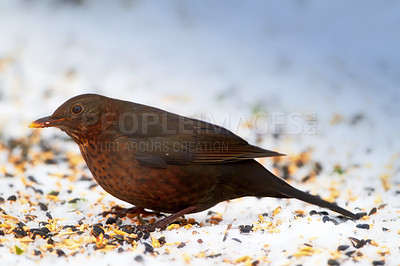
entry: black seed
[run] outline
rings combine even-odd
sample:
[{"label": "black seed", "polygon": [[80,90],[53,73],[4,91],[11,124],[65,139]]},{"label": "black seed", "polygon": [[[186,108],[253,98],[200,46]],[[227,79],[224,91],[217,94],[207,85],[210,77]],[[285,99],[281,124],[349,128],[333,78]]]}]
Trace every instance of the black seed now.
[{"label": "black seed", "polygon": [[359,228],[364,229],[368,229],[366,230],[370,229],[370,225],[368,224],[357,224],[356,227]]},{"label": "black seed", "polygon": [[149,238],[150,236],[150,232],[145,232],[143,236],[143,240],[144,238],[145,240]]},{"label": "black seed", "polygon": [[39,202],[38,205],[42,211],[47,211],[48,209],[47,205],[41,202]]},{"label": "black seed", "polygon": [[133,259],[137,262],[143,262],[144,260],[142,256],[138,255]]},{"label": "black seed", "polygon": [[327,264],[333,266],[337,266],[341,264],[336,260],[332,259],[331,259],[329,259],[327,263]]},{"label": "black seed", "polygon": [[46,212],[46,217],[49,219],[53,219],[51,214],[49,213],[51,212]]},{"label": "black seed", "polygon": [[24,229],[20,228],[15,228],[13,231],[16,237],[19,238],[26,236],[27,236],[27,233]]},{"label": "black seed", "polygon": [[309,214],[312,216],[312,215],[316,215],[318,213],[314,210],[312,210],[312,212],[311,210]]},{"label": "black seed", "polygon": [[369,216],[370,216],[376,213],[377,212],[377,208],[375,207],[371,209],[368,215]]},{"label": "black seed", "polygon": [[349,248],[351,246],[347,245],[342,245],[338,246],[337,250],[339,251],[343,251]]},{"label": "black seed", "polygon": [[323,168],[320,162],[315,162],[314,166],[314,170],[317,176],[318,175],[321,173],[321,172]]},{"label": "black seed", "polygon": [[372,265],[376,266],[381,265],[385,265],[385,261],[383,260],[379,260],[381,261],[374,261],[373,260]]},{"label": "black seed", "polygon": [[382,227],[382,231],[386,232],[390,230],[389,229],[384,227]]},{"label": "black seed", "polygon": [[358,219],[362,218],[362,217],[367,215],[367,213],[365,212],[359,212],[361,213],[357,213],[355,214],[357,218]]},{"label": "black seed", "polygon": [[136,239],[135,237],[135,241],[138,240],[143,237],[143,232],[140,231],[136,233],[137,237]]},{"label": "black seed", "polygon": [[355,125],[356,124],[364,119],[364,115],[360,113],[359,114],[355,114],[352,118],[350,122],[351,125]]},{"label": "black seed", "polygon": [[44,193],[42,190],[34,187],[31,188],[35,191],[35,192],[40,194],[43,195]]},{"label": "black seed", "polygon": [[71,225],[65,225],[64,224],[63,229],[67,229],[69,228],[72,229],[70,230],[74,232],[78,230],[76,227],[77,226]]},{"label": "black seed", "polygon": [[382,209],[388,205],[385,203],[384,203],[379,206],[378,207],[379,210]]},{"label": "black seed", "polygon": [[330,217],[330,221],[336,225],[340,224],[339,223],[339,221],[338,223],[335,219],[331,218]]},{"label": "black seed", "polygon": [[176,247],[179,249],[184,247],[187,245],[183,242],[182,242]]},{"label": "black seed", "polygon": [[158,241],[162,247],[166,242],[166,240],[164,236],[162,238],[161,236],[158,240]]},{"label": "black seed", "polygon": [[20,226],[21,230],[25,225],[26,227],[25,223],[21,222],[18,222],[17,224],[19,228]]},{"label": "black seed", "polygon": [[125,250],[121,247],[119,247],[117,251],[119,253],[125,252],[123,251]]},{"label": "black seed", "polygon": [[355,250],[351,251],[349,251],[345,253],[346,256],[351,257],[355,252]]},{"label": "black seed", "polygon": [[325,223],[330,221],[330,218],[327,216],[323,216],[322,221]]},{"label": "black seed", "polygon": [[178,221],[175,221],[169,224],[175,224],[182,225],[182,221],[180,220],[176,220]]},{"label": "black seed", "polygon": [[58,256],[58,257],[65,256],[65,252],[60,249],[57,249],[56,252]]},{"label": "black seed", "polygon": [[8,197],[7,200],[10,201],[16,201],[17,199],[18,198],[14,195],[12,195]]},{"label": "black seed", "polygon": [[149,244],[148,243],[144,243],[145,247],[145,249],[144,253],[146,253],[150,252],[150,253],[154,252],[154,248]]},{"label": "black seed", "polygon": [[116,235],[113,236],[113,238],[120,242],[122,242],[124,240],[124,236],[116,234]]},{"label": "black seed", "polygon": [[81,200],[80,198],[75,198],[73,199],[67,202],[70,204],[74,204]]},{"label": "black seed", "polygon": [[222,255],[221,253],[216,253],[218,254],[214,254],[206,256],[206,258],[214,258],[218,257]]},{"label": "black seed", "polygon": [[306,176],[302,178],[301,182],[305,183],[306,182],[310,179],[310,175],[306,175]]},{"label": "black seed", "polygon": [[228,236],[228,232],[227,231],[224,235],[223,240],[223,242],[225,242]]},{"label": "black seed", "polygon": [[104,231],[100,226],[96,225],[95,226],[94,224],[93,229],[92,231],[94,236],[97,237],[102,234],[104,235],[105,232]]},{"label": "black seed", "polygon": [[252,231],[253,225],[239,225],[240,233],[248,233]]},{"label": "black seed", "polygon": [[111,217],[110,217],[106,220],[106,224],[115,224],[117,220],[115,219],[117,218]]},{"label": "black seed", "polygon": [[55,164],[58,162],[56,160],[52,159],[46,159],[44,163],[47,164]]},{"label": "black seed", "polygon": [[282,173],[281,177],[285,180],[289,179],[290,178],[290,174],[289,167],[288,165],[284,165],[282,168]]},{"label": "black seed", "polygon": [[35,239],[36,237],[36,235],[40,235],[41,237],[46,238],[46,233],[42,232],[41,229],[37,228],[31,228],[29,231],[33,233],[32,239]]},{"label": "black seed", "polygon": [[31,221],[35,220],[37,217],[36,215],[27,214],[23,215],[25,216],[25,218],[28,222]]},{"label": "black seed", "polygon": [[242,243],[242,241],[236,238],[233,238],[231,239],[237,242]]},{"label": "black seed", "polygon": [[79,180],[77,181],[91,181],[94,179],[88,176],[81,176]]},{"label": "black seed", "polygon": [[320,215],[326,215],[326,216],[330,214],[326,211],[321,211],[317,213]]},{"label": "black seed", "polygon": [[53,245],[54,244],[54,240],[51,238],[49,238],[47,242],[47,244]]},{"label": "black seed", "polygon": [[39,250],[34,250],[34,253],[32,253],[36,256],[41,255],[41,251]]},{"label": "black seed", "polygon": [[59,192],[57,191],[52,191],[47,195],[58,196],[59,194]]},{"label": "black seed", "polygon": [[351,242],[353,246],[354,247],[358,249],[364,246],[366,242],[364,239],[362,239],[360,240],[353,237],[348,237]]},{"label": "black seed", "polygon": [[37,180],[31,175],[29,175],[28,178],[29,180],[37,184],[38,184]]},{"label": "black seed", "polygon": [[96,183],[92,183],[89,187],[89,189],[91,189],[98,186],[98,184]]}]

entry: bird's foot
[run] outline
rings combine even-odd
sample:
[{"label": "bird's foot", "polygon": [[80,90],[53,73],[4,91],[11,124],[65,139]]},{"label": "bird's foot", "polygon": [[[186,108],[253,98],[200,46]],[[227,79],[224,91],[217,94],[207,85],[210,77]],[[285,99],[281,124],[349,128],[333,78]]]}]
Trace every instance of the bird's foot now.
[{"label": "bird's foot", "polygon": [[151,232],[156,231],[154,230],[158,228],[162,229],[164,228],[176,220],[183,215],[187,213],[191,212],[197,208],[194,206],[190,206],[178,212],[164,218],[155,223],[151,224],[145,224],[139,225],[135,228],[140,231],[147,232],[145,231]]}]

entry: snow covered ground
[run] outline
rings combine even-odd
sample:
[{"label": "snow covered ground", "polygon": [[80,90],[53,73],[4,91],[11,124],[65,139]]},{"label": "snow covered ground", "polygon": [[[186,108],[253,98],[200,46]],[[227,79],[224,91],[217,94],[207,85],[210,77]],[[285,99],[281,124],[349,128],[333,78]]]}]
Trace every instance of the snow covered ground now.
[{"label": "snow covered ground", "polygon": [[[399,263],[400,223],[400,143],[398,139],[400,102],[400,36],[397,32],[400,4],[394,1],[323,1],[291,1],[276,3],[268,1],[198,1],[90,0],[16,1],[0,0],[0,198],[0,262],[12,265],[40,265],[139,263],[147,265],[245,263],[303,265],[351,265],[358,261],[358,265],[393,265]],[[204,119],[227,127],[252,143],[290,155],[278,164],[277,172],[285,165],[292,169],[289,181],[295,186],[332,200],[354,212],[369,212],[375,207],[377,211],[359,221],[342,221],[331,211],[329,217],[339,223],[327,221],[324,215],[309,215],[310,210],[325,211],[294,200],[244,198],[222,203],[211,209],[214,213],[204,212],[185,216],[193,219],[201,225],[157,232],[133,242],[125,241],[104,249],[93,235],[93,225],[100,222],[110,237],[115,233],[99,213],[117,203],[126,207],[130,206],[108,195],[92,181],[75,145],[60,131],[53,129],[34,131],[26,127],[33,120],[51,113],[68,98],[85,92],[93,92],[116,98],[147,104],[185,115]],[[53,237],[32,239],[30,229],[43,227],[46,221]],[[316,162],[322,166],[321,174],[302,183]],[[76,225],[84,217],[79,235],[61,226]],[[354,248],[349,236],[367,242]],[[305,158],[306,165],[300,168],[294,167],[296,159]],[[253,231],[245,233],[239,226],[254,224]],[[156,240],[163,236],[167,242],[159,248]],[[265,159],[262,163],[272,170],[273,161]],[[29,236],[17,235],[20,228],[29,232]],[[124,217],[122,225],[136,222]],[[350,246],[342,251],[336,249],[342,245]],[[41,208],[39,202],[46,205],[46,211]]]}]

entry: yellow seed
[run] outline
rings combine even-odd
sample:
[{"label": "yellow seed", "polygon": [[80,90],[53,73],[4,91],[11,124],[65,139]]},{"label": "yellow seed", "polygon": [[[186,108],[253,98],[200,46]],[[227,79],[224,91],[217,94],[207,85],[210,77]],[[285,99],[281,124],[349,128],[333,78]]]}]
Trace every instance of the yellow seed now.
[{"label": "yellow seed", "polygon": [[205,256],[205,251],[202,251],[197,254],[193,256],[195,257],[198,258],[204,258]]},{"label": "yellow seed", "polygon": [[166,229],[169,230],[178,229],[181,227],[177,224],[173,224],[169,225]]},{"label": "yellow seed", "polygon": [[1,217],[7,221],[16,222],[20,221],[19,220],[17,217],[9,215],[1,215]]},{"label": "yellow seed", "polygon": [[278,206],[273,212],[273,216],[274,216],[280,213],[282,209],[281,206]]},{"label": "yellow seed", "polygon": [[193,226],[192,224],[188,224],[183,227],[188,230]]},{"label": "yellow seed", "polygon": [[189,254],[185,253],[182,254],[183,259],[185,262],[185,263],[189,264],[191,260],[191,256]]},{"label": "yellow seed", "polygon": [[382,197],[379,193],[375,198],[374,202],[377,206],[377,204],[381,204],[383,202]]},{"label": "yellow seed", "polygon": [[155,249],[156,248],[161,247],[161,245],[158,240],[159,239],[157,239],[152,236],[151,235],[152,245]]},{"label": "yellow seed", "polygon": [[371,240],[370,244],[374,246],[379,247],[379,245],[376,241],[372,240]]},{"label": "yellow seed", "polygon": [[249,260],[253,260],[252,259],[250,256],[246,255],[244,256],[243,256],[235,260],[236,263],[240,263],[245,262]]},{"label": "yellow seed", "polygon": [[385,254],[390,254],[390,249],[386,246],[381,246],[381,247],[377,252],[377,253],[382,255]]}]

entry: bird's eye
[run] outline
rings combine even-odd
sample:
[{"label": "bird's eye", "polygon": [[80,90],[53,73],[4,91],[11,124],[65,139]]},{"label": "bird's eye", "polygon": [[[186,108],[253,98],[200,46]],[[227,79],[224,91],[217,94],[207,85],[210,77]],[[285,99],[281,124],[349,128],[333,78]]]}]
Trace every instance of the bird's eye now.
[{"label": "bird's eye", "polygon": [[80,114],[83,110],[83,109],[82,105],[78,104],[77,104],[73,106],[71,110],[72,110],[72,113],[76,114]]}]

